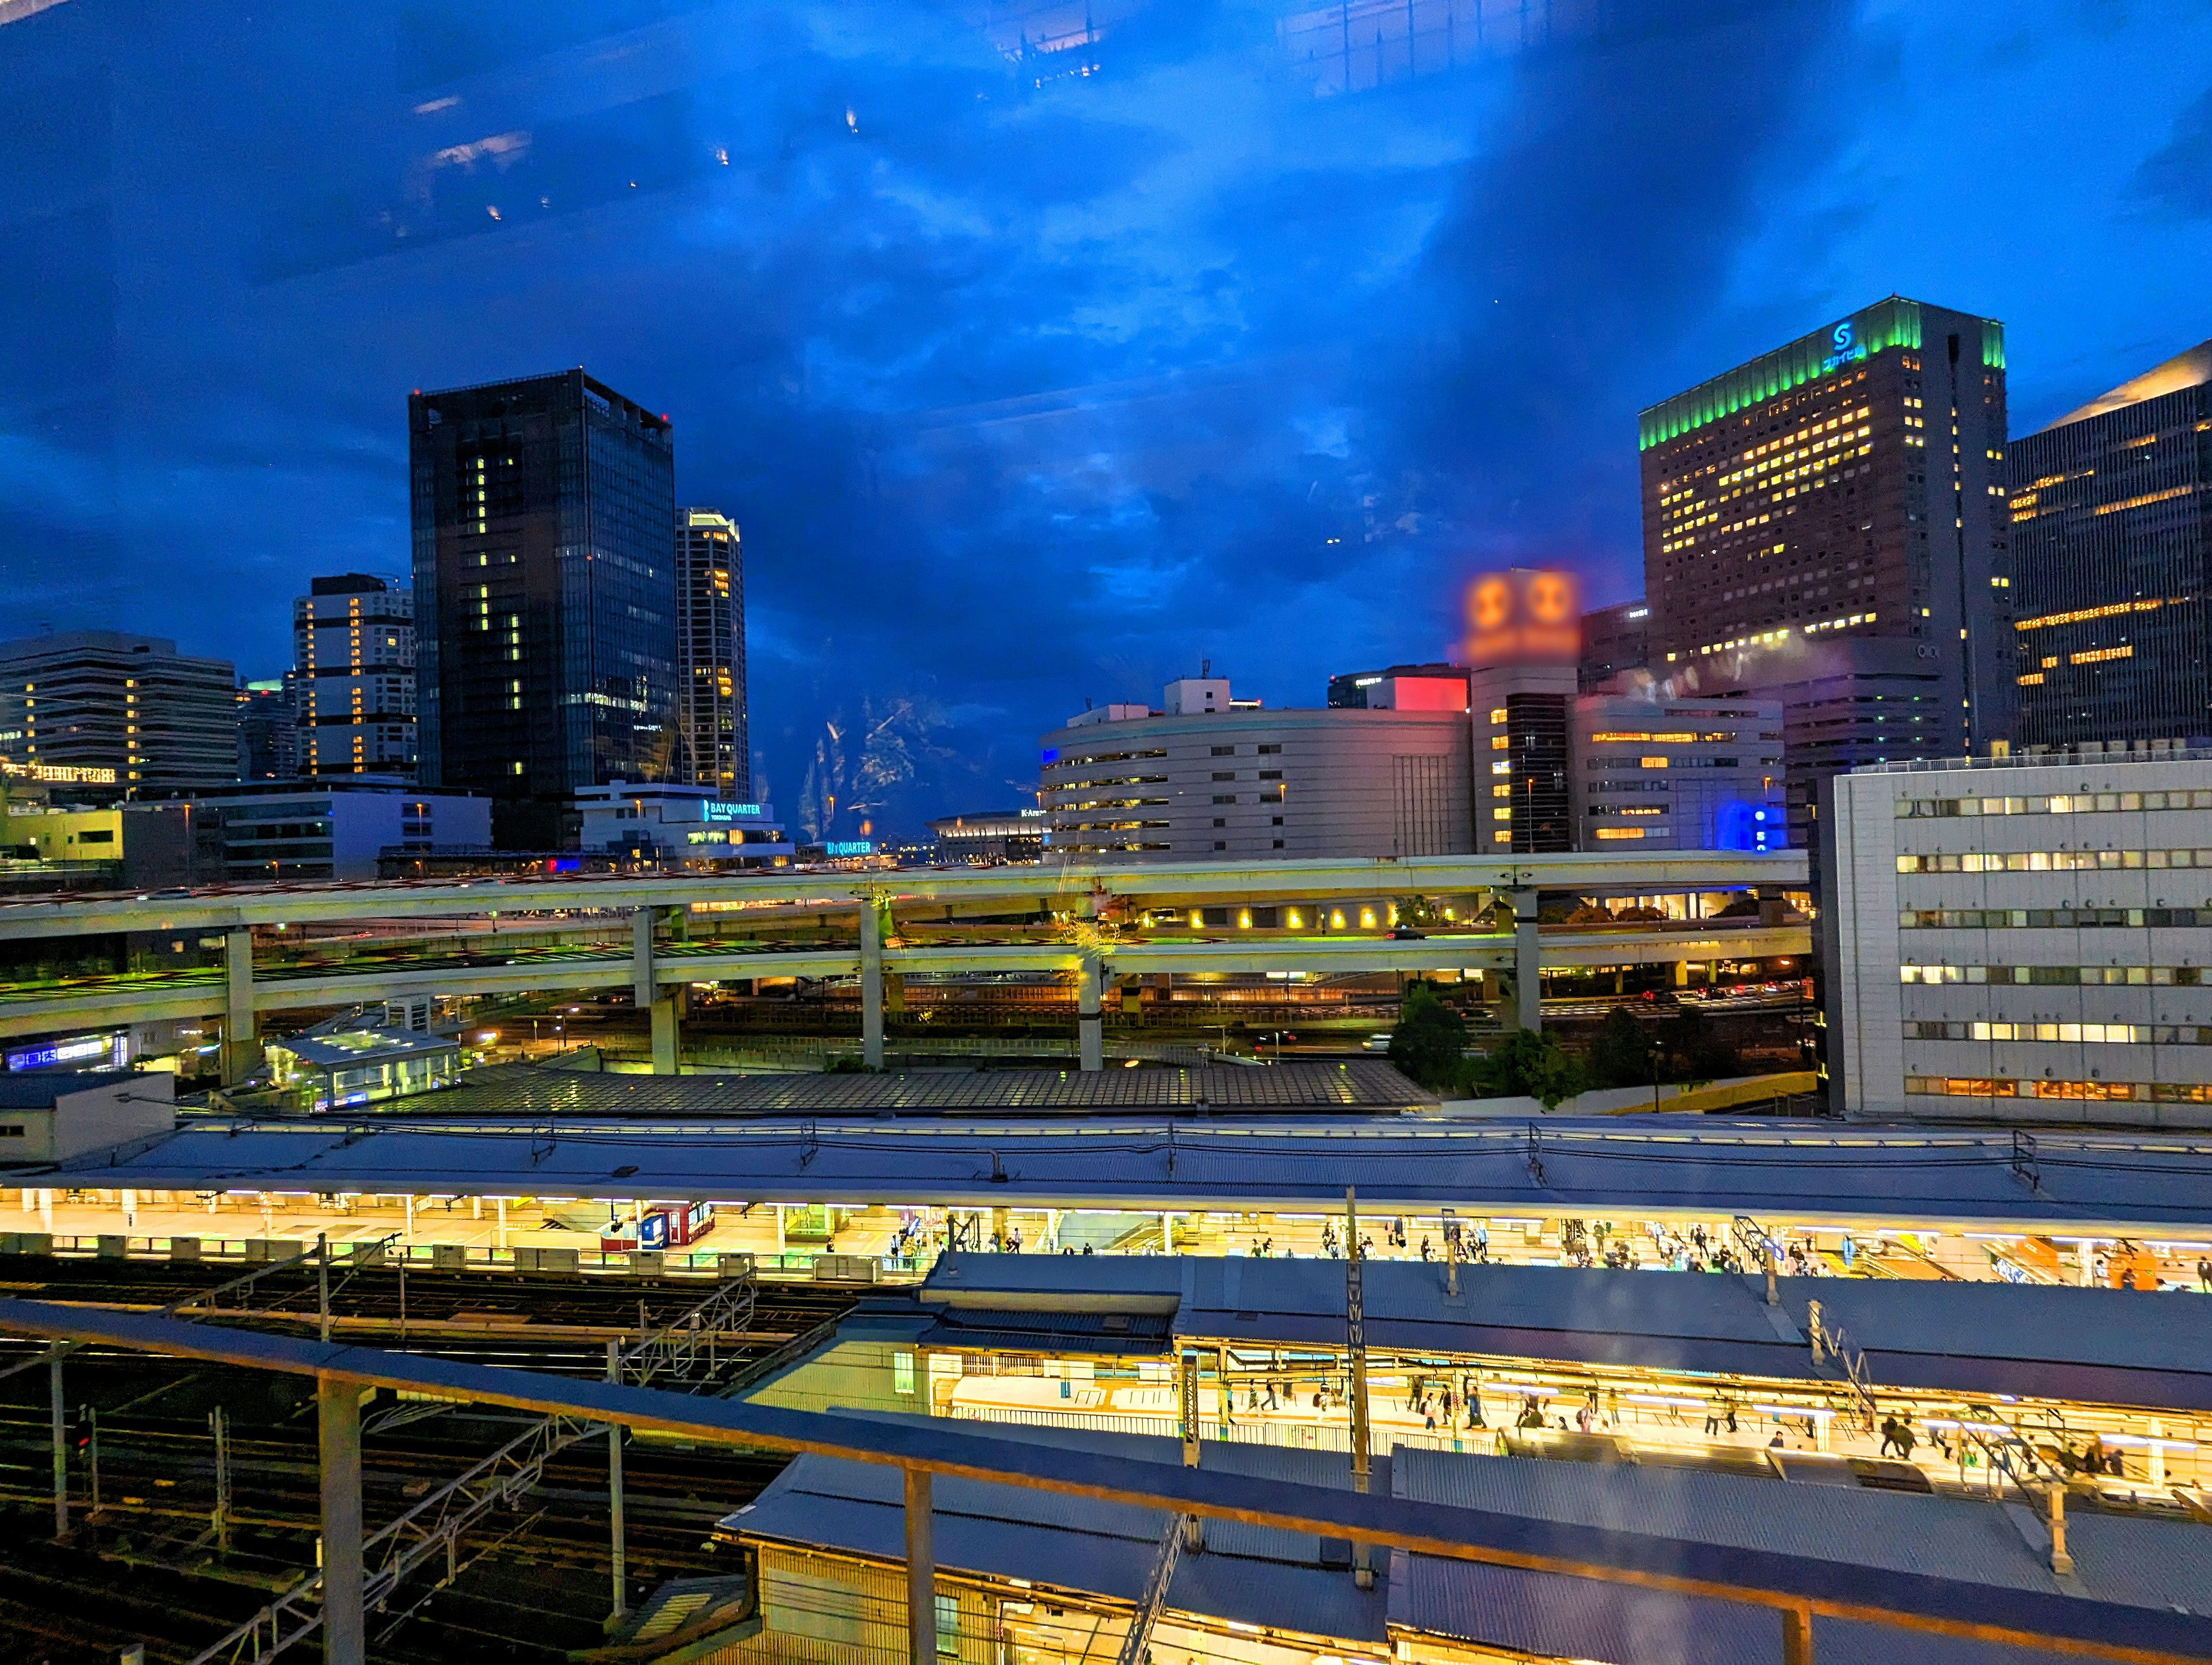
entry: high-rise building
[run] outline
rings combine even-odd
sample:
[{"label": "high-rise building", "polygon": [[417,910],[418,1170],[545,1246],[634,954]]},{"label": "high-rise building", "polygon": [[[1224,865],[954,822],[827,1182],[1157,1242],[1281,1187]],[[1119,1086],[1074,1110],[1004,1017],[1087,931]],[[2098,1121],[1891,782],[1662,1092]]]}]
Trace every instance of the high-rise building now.
[{"label": "high-rise building", "polygon": [[239,780],[248,782],[292,780],[299,775],[297,673],[289,671],[281,678],[243,683],[239,690]]},{"label": "high-rise building", "polygon": [[739,528],[719,511],[695,507],[681,512],[677,528],[678,679],[684,780],[740,799],[750,793],[750,761],[747,720],[743,564]]},{"label": "high-rise building", "polygon": [[469,788],[493,797],[495,842],[507,848],[554,849],[562,843],[564,809],[577,789],[620,780],[654,783],[680,775],[672,426],[579,370],[410,397],[410,416],[420,778],[425,787]]},{"label": "high-rise building", "polygon": [[414,596],[401,580],[357,574],[313,578],[309,594],[294,601],[297,749],[295,774],[310,777],[360,774],[412,780],[416,764]]},{"label": "high-rise building", "polygon": [[0,760],[46,781],[133,798],[153,797],[232,782],[237,777],[239,710],[234,668],[230,662],[179,654],[173,641],[110,631],[76,631],[0,643]]},{"label": "high-rise building", "polygon": [[1506,663],[1477,667],[1469,679],[1478,848],[1485,854],[1565,852],[1576,848],[1571,787],[1572,717],[1577,687],[1577,666],[1571,660],[1561,663]]},{"label": "high-rise building", "polygon": [[1640,431],[1650,671],[1673,693],[1766,692],[1784,702],[1791,843],[1810,847],[1819,782],[1845,769],[1887,759],[1954,756],[2011,740],[2017,690],[2003,474],[2007,420],[2003,334],[1999,322],[1892,296],[1642,412]]},{"label": "high-rise building", "polygon": [[2029,749],[2064,749],[2212,735],[2212,342],[2203,343],[2010,445],[2009,458],[2020,740]]}]

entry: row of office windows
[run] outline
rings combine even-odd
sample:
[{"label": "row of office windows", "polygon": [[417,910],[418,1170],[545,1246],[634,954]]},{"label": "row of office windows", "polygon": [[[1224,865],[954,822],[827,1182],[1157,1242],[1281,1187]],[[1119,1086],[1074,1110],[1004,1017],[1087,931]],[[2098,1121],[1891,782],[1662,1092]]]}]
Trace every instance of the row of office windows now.
[{"label": "row of office windows", "polygon": [[1911,1095],[1986,1097],[2019,1097],[2102,1102],[2212,1103],[2212,1085],[2188,1083],[2155,1083],[1910,1076],[1905,1079],[1905,1091]]},{"label": "row of office windows", "polygon": [[1899,855],[1895,860],[1899,874],[2100,871],[2132,869],[2212,868],[2212,848],[2142,850],[2072,850],[2025,852],[1978,852]]},{"label": "row of office windows", "polygon": [[1944,963],[1906,963],[1899,966],[1901,983],[1907,985],[1967,984],[2193,987],[2201,985],[2203,969],[2192,966],[2157,966],[1965,965]]},{"label": "row of office windows", "polygon": [[2212,927],[2212,908],[2063,908],[2035,909],[1907,909],[1899,911],[1899,928],[1990,929],[2015,928],[2079,929],[2112,927]]},{"label": "row of office windows", "polygon": [[2212,1026],[2108,1023],[1913,1020],[1904,1024],[1904,1038],[1908,1041],[2029,1042],[2125,1044],[2212,1045]]},{"label": "row of office windows", "polygon": [[2167,809],[2212,809],[2212,791],[2191,791],[2108,793],[1895,800],[1894,811],[1897,819],[2052,813],[2058,814]]}]

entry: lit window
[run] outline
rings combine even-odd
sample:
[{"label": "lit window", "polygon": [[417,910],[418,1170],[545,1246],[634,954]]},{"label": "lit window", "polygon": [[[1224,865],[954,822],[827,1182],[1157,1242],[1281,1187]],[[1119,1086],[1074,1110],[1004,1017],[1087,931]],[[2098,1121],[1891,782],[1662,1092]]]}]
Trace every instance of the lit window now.
[{"label": "lit window", "polygon": [[1504,724],[1508,720],[1509,715],[1507,708],[1493,708],[1490,713],[1490,721],[1493,724]]}]

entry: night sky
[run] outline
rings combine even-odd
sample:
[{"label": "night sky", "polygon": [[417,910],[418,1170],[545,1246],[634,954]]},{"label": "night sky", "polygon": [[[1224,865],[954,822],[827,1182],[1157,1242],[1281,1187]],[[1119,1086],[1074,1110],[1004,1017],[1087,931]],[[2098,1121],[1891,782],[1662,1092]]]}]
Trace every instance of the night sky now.
[{"label": "night sky", "polygon": [[1528,0],[1437,0],[1398,4],[1305,12],[1303,0],[1101,0],[1070,4],[754,4],[687,0],[359,0],[346,5],[1,2],[0,188],[0,635],[99,625],[162,635],[267,678],[289,662],[289,599],[314,572],[406,570],[406,393],[579,364],[676,423],[679,500],[731,513],[745,538],[757,789],[798,819],[830,781],[879,834],[915,831],[928,815],[1027,801],[1039,735],[1091,700],[1145,700],[1203,659],[1270,704],[1319,704],[1330,672],[1446,653],[1464,579],[1504,563],[1572,565],[1594,604],[1638,594],[1637,409],[1893,290],[2006,321],[2015,433],[2212,334],[2212,7],[2103,1]]}]

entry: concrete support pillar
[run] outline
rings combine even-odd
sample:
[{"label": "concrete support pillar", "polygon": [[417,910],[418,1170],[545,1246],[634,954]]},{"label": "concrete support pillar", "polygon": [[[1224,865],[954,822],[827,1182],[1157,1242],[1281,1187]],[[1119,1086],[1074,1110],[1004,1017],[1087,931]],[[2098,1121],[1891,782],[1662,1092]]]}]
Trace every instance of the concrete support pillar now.
[{"label": "concrete support pillar", "polygon": [[222,1080],[228,1085],[245,1079],[260,1063],[253,1000],[252,936],[249,927],[229,930],[224,938],[227,995],[225,1025],[219,1059]]},{"label": "concrete support pillar", "polygon": [[496,1247],[502,1251],[507,1248],[507,1199],[503,1197],[495,1200],[496,1215]]},{"label": "concrete support pillar", "polygon": [[655,1003],[658,994],[654,951],[655,909],[641,907],[632,912],[633,1000],[641,1011],[650,1007]]},{"label": "concrete support pillar", "polygon": [[651,1004],[651,1045],[652,1073],[657,1075],[679,1074],[680,1033],[680,992],[673,989],[653,999]]},{"label": "concrete support pillar", "polygon": [[937,1656],[933,1542],[933,1508],[932,1475],[918,1467],[904,1469],[905,1527],[910,1665],[936,1665]]},{"label": "concrete support pillar", "polygon": [[323,1657],[328,1665],[365,1665],[360,1383],[348,1377],[324,1374],[318,1376],[318,1408],[321,1502],[323,1595]]},{"label": "concrete support pillar", "polygon": [[1534,1031],[1541,1028],[1541,988],[1537,892],[1531,890],[1514,890],[1511,895],[1515,921],[1515,965],[1517,1027]]},{"label": "concrete support pillar", "polygon": [[1103,969],[1102,958],[1093,951],[1082,955],[1079,974],[1079,1061],[1080,1071],[1095,1072],[1103,1069],[1102,1000]]},{"label": "concrete support pillar", "polygon": [[883,916],[874,897],[863,896],[860,909],[860,969],[863,1060],[870,1067],[880,1069],[884,1062],[884,1012]]}]

